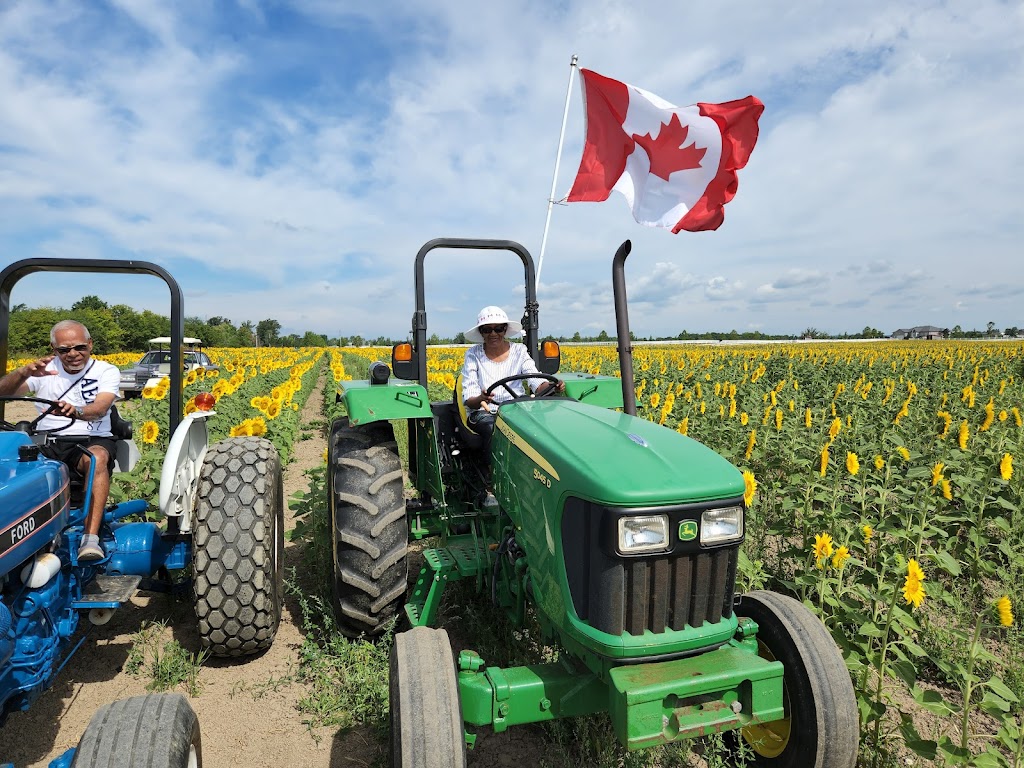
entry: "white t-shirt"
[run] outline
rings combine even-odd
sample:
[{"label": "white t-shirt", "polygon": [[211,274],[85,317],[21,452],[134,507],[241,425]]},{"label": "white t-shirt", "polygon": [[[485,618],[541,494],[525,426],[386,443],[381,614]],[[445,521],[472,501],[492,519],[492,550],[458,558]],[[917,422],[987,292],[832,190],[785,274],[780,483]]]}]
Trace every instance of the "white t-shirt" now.
[{"label": "white t-shirt", "polygon": [[[59,357],[47,364],[47,370],[56,370],[58,374],[27,378],[26,385],[34,396],[50,400],[61,400],[82,407],[93,403],[99,393],[104,392],[118,396],[120,383],[120,371],[116,366],[100,360],[90,359],[84,371],[72,374],[65,371]],[[102,419],[94,421],[75,420],[70,426],[53,435],[58,438],[88,436],[107,437],[112,436],[109,409]],[[43,418],[38,425],[39,429],[50,429],[64,427],[70,420],[62,416],[49,415]],[[40,413],[49,407],[41,403],[35,403]]]},{"label": "white t-shirt", "polygon": [[[462,392],[464,400],[480,395],[482,391],[495,382],[508,376],[539,373],[538,368],[529,354],[525,344],[511,343],[508,357],[504,361],[496,362],[487,357],[482,344],[475,345],[466,351],[462,373]],[[511,400],[512,396],[503,386],[497,388],[492,392],[495,402],[499,403]],[[508,384],[520,397],[525,394],[524,381],[515,381]],[[529,379],[530,387],[534,391],[546,381],[543,379]]]}]

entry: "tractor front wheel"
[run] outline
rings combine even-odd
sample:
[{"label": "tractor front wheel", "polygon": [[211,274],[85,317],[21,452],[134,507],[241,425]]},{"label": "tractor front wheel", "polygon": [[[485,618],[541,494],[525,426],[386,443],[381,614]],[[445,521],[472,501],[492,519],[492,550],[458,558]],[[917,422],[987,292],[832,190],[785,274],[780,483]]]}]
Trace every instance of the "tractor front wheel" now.
[{"label": "tractor front wheel", "polygon": [[464,768],[466,764],[466,745],[452,648],[446,630],[420,626],[396,635],[390,657],[390,677],[389,686],[392,768]]},{"label": "tractor front wheel", "polygon": [[71,764],[72,768],[202,768],[200,728],[198,718],[185,696],[173,693],[138,696],[104,705],[95,714],[80,740]]},{"label": "tractor front wheel", "polygon": [[384,421],[353,427],[344,419],[339,419],[332,427],[328,459],[328,487],[332,522],[334,611],[339,629],[348,637],[375,636],[383,633],[402,606],[408,579],[408,523],[405,510],[403,474],[391,425]]},{"label": "tractor front wheel", "polygon": [[195,607],[202,645],[217,656],[241,656],[256,653],[270,647],[275,637],[281,616],[283,540],[284,533],[282,473],[278,452],[269,440],[253,437],[226,438],[208,448],[202,467],[193,532]]},{"label": "tractor front wheel", "polygon": [[757,640],[761,657],[782,662],[785,668],[783,680],[785,716],[782,720],[749,726],[739,732],[748,752],[753,751],[753,760],[747,763],[767,768],[853,768],[857,759],[859,737],[857,705],[851,679],[837,646],[822,622],[801,603],[789,597],[767,591],[755,591],[742,595],[735,614],[753,619],[758,625]]}]

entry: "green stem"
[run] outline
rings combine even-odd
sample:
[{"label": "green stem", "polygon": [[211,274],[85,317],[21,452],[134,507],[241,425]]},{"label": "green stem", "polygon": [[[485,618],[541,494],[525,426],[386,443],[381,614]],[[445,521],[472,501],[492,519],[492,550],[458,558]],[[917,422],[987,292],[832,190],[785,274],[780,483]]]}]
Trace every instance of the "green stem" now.
[{"label": "green stem", "polygon": [[[889,604],[883,639],[880,651],[878,671],[878,682],[876,690],[876,702],[881,703],[885,677],[886,659],[892,622],[894,617],[894,608],[897,602],[898,588]],[[876,766],[880,752],[879,745],[879,737],[881,722],[881,717],[876,717],[873,736],[874,752],[872,759],[872,768]]]},{"label": "green stem", "polygon": [[972,682],[973,672],[973,666],[975,661],[977,648],[980,638],[984,614],[978,616],[971,646],[970,646],[966,672],[963,685],[963,708],[961,726],[961,749],[969,750],[971,699],[974,687]]}]

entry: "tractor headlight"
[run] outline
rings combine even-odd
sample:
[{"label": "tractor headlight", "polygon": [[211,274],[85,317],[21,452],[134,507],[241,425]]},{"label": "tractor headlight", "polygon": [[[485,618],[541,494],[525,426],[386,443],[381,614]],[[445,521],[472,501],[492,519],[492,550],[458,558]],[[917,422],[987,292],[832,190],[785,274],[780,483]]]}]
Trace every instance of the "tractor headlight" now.
[{"label": "tractor headlight", "polygon": [[618,549],[621,554],[634,554],[668,550],[669,545],[668,530],[668,516],[663,514],[623,517],[618,520]]},{"label": "tractor headlight", "polygon": [[743,509],[739,505],[734,507],[720,508],[706,510],[702,513],[700,529],[700,543],[705,546],[742,540],[744,531]]}]

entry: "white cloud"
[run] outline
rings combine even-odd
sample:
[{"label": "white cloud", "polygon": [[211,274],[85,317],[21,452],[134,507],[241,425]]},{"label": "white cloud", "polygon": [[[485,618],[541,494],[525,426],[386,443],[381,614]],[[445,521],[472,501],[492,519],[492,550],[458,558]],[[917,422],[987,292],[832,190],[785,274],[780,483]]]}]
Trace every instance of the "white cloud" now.
[{"label": "white cloud", "polygon": [[[401,334],[412,307],[412,262],[419,245],[436,236],[513,238],[538,251],[571,53],[581,54],[581,64],[681,103],[723,100],[755,93],[767,103],[759,142],[718,232],[674,235],[638,228],[618,195],[606,202],[555,208],[539,293],[545,332],[612,326],[609,264],[618,242],[634,240],[627,276],[634,328],[645,334],[741,326],[752,312],[766,331],[795,332],[809,325],[834,331],[924,323],[951,324],[932,309],[975,294],[985,299],[956,310],[962,325],[1013,324],[1019,290],[994,278],[980,287],[976,275],[1012,275],[1022,235],[1020,178],[1024,172],[1024,105],[1014,97],[1024,76],[1019,50],[1024,14],[1002,2],[827,5],[751,6],[725,24],[717,6],[600,2],[474,4],[453,0],[425,5],[404,0],[353,7],[312,0],[281,6],[200,7],[122,0],[112,11],[84,3],[21,1],[0,10],[0,242],[7,257],[61,254],[141,258],[163,263],[189,288],[201,281],[203,294],[188,311],[244,319],[278,316],[286,330]],[[485,292],[511,308],[522,302],[514,269],[490,275],[490,256],[472,261],[431,259],[430,320],[441,334],[462,330]],[[575,85],[557,194],[567,191],[581,148],[583,118]],[[317,29],[330,30],[330,45],[318,41]]]}]

